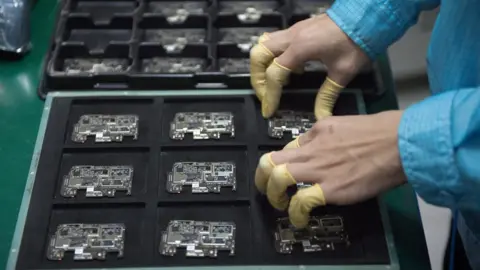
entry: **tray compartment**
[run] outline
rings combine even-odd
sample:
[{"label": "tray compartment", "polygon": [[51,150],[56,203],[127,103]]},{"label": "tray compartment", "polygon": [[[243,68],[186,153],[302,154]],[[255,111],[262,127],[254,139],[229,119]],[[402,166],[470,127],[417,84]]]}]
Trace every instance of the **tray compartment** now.
[{"label": "tray compartment", "polygon": [[[73,149],[63,154],[57,181],[54,198],[54,202],[58,204],[93,203],[139,202],[143,201],[147,188],[147,180],[151,175],[148,170],[150,166],[148,156],[148,152],[143,149],[91,149],[87,150],[83,149]],[[106,196],[98,198],[85,196],[85,190],[78,190],[76,196],[72,198],[63,197],[60,193],[61,188],[63,184],[63,177],[68,174],[72,166],[77,166],[79,165],[108,166],[133,166],[133,178],[132,182],[131,195],[127,195],[125,191],[117,191],[114,198],[106,197]]]},{"label": "tray compartment", "polygon": [[124,17],[113,20],[111,24],[106,26],[96,26],[91,19],[80,17],[72,17],[67,19],[62,39],[64,44],[68,44],[84,46],[88,49],[89,53],[94,54],[103,53],[108,46],[121,45],[128,44],[132,38],[133,18],[129,17]]},{"label": "tray compartment", "polygon": [[[216,145],[214,146],[237,145],[245,145],[246,141],[245,117],[244,98],[227,98],[216,96],[207,98],[199,97],[188,97],[180,99],[170,98],[165,98],[163,111],[162,126],[162,142],[164,145],[177,146]],[[184,139],[178,141],[170,139],[169,134],[171,121],[174,119],[174,115],[180,112],[231,112],[234,117],[235,137],[233,138],[224,135],[223,134],[219,140],[193,140],[192,134],[186,134]]]},{"label": "tray compartment", "polygon": [[[249,183],[251,179],[246,175],[247,167],[247,153],[245,147],[225,147],[219,148],[213,147],[186,148],[180,147],[164,147],[160,155],[161,165],[159,185],[159,200],[161,204],[176,204],[181,202],[198,203],[206,202],[217,203],[233,203],[241,201],[248,203],[249,197]],[[226,162],[231,161],[235,163],[236,167],[236,192],[229,187],[222,188],[219,194],[212,193],[200,194],[191,194],[191,187],[183,187],[181,194],[174,194],[166,192],[166,182],[168,177],[168,173],[172,172],[172,167],[175,162],[189,162],[187,161],[198,162]]]},{"label": "tray compartment", "polygon": [[100,1],[92,0],[71,0],[68,6],[68,10],[71,16],[76,17],[88,17],[92,19],[96,25],[106,25],[110,23],[113,18],[122,17],[129,17],[133,16],[139,4],[139,0],[123,0],[119,1],[111,0],[104,0]]},{"label": "tray compartment", "polygon": [[[272,265],[347,265],[376,264],[389,263],[389,259],[388,252],[383,252],[380,250],[387,250],[385,245],[383,236],[379,237],[373,236],[373,232],[383,229],[380,217],[379,212],[375,210],[376,200],[372,200],[361,204],[345,207],[328,206],[314,209],[311,214],[319,216],[328,215],[341,215],[344,220],[344,226],[349,236],[350,244],[347,248],[343,247],[339,247],[333,251],[307,253],[301,252],[301,246],[294,246],[293,254],[281,254],[277,253],[274,247],[274,233],[276,226],[276,219],[282,217],[286,217],[287,213],[278,211],[271,207],[265,197],[258,194],[255,202],[257,209],[254,214],[253,231],[254,231],[255,253],[259,259],[255,263]],[[377,252],[374,254],[367,252],[373,249]]]},{"label": "tray compartment", "polygon": [[[251,227],[250,210],[248,206],[230,206],[232,205],[216,206],[206,205],[202,207],[195,206],[183,207],[158,207],[157,230],[155,247],[156,255],[154,259],[154,265],[171,266],[197,266],[216,265],[214,266],[241,265],[250,264],[252,256],[251,249],[252,238],[251,237]],[[228,221],[236,223],[235,252],[235,256],[229,256],[227,252],[219,252],[217,258],[201,258],[185,257],[185,251],[181,249],[177,249],[176,255],[172,257],[163,256],[158,252],[162,232],[167,226],[169,220],[189,220],[212,221]]]},{"label": "tray compartment", "polygon": [[[47,235],[37,232],[36,240],[29,244],[29,248],[25,250],[29,259],[28,262],[22,262],[31,267],[47,269],[92,268],[103,268],[107,264],[111,267],[125,267],[137,265],[142,259],[142,248],[145,236],[141,234],[142,230],[145,225],[143,220],[144,210],[142,205],[127,205],[107,206],[97,205],[93,207],[78,207],[74,208],[56,207],[52,212],[46,231]],[[51,261],[46,258],[47,249],[49,238],[55,231],[58,225],[68,223],[124,223],[126,228],[125,234],[124,257],[118,259],[116,253],[107,254],[106,261],[73,261],[73,252],[66,252],[62,261]]]},{"label": "tray compartment", "polygon": [[114,88],[118,89],[124,88],[128,81],[127,72],[131,69],[132,59],[129,53],[130,49],[128,45],[111,45],[107,47],[103,53],[90,53],[88,49],[85,45],[67,45],[59,46],[55,52],[54,57],[49,64],[48,71],[46,78],[46,83],[54,83],[56,87],[60,87],[66,89],[93,89],[97,88],[110,89]]},{"label": "tray compartment", "polygon": [[145,18],[155,18],[161,21],[162,25],[200,25],[204,24],[208,21],[210,1],[174,1],[152,0],[145,0],[145,8],[143,16]]},{"label": "tray compartment", "polygon": [[243,25],[246,26],[271,24],[275,25],[283,23],[282,9],[285,1],[259,1],[249,0],[245,1],[233,0],[218,0],[217,5],[218,9],[216,23],[222,25],[239,26]]},{"label": "tray compartment", "polygon": [[[71,148],[87,148],[136,147],[148,147],[150,138],[151,126],[150,121],[153,121],[152,116],[152,99],[145,99],[135,98],[127,100],[101,99],[93,100],[87,98],[73,101],[70,111],[65,138],[65,146]],[[124,137],[122,142],[96,143],[94,142],[94,138],[89,136],[85,143],[76,143],[71,140],[71,136],[73,131],[73,127],[80,117],[86,114],[109,114],[113,115],[130,114],[137,115],[139,119],[138,128],[138,136],[137,140],[133,140],[133,138],[128,136]]]}]

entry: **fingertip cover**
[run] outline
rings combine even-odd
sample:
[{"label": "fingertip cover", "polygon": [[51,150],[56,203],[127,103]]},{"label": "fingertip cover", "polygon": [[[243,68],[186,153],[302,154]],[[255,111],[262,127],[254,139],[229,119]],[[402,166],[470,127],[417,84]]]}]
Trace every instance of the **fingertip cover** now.
[{"label": "fingertip cover", "polygon": [[288,206],[289,202],[289,198],[286,193],[287,187],[296,184],[295,180],[288,170],[286,164],[282,164],[275,167],[272,171],[269,179],[267,185],[267,197],[271,205],[278,210],[286,210]]},{"label": "fingertip cover", "polygon": [[261,101],[266,91],[266,75],[265,71],[272,62],[274,58],[274,54],[267,48],[261,43],[269,38],[265,34],[260,38],[260,42],[251,49],[250,54],[250,76],[251,84],[254,89],[259,100]]},{"label": "fingertip cover", "polygon": [[312,209],[316,207],[325,205],[326,202],[323,191],[319,184],[316,184],[310,187],[298,190],[296,194],[292,198],[290,202],[289,213],[290,220],[293,225],[298,228],[304,228],[308,223],[310,213]]},{"label": "fingertip cover", "polygon": [[277,109],[279,105],[280,100],[283,86],[287,84],[290,75],[292,70],[280,64],[274,59],[272,64],[267,68],[266,73],[266,88],[267,94],[265,94],[262,100],[262,114],[264,118],[271,117]]},{"label": "fingertip cover", "polygon": [[318,120],[332,115],[333,109],[336,101],[341,91],[344,87],[338,84],[329,78],[328,76],[320,88],[315,101],[315,115]]}]

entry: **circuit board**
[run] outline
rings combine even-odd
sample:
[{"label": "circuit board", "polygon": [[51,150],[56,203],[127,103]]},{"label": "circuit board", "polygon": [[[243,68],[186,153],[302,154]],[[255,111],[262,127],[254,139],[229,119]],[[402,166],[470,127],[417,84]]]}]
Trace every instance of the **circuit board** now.
[{"label": "circuit board", "polygon": [[62,224],[58,226],[55,232],[50,238],[49,244],[47,250],[47,258],[50,260],[62,260],[66,252],[74,252],[73,260],[105,260],[107,253],[117,252],[117,258],[122,258],[124,253],[125,229],[124,224]]},{"label": "circuit board", "polygon": [[297,189],[308,188],[306,187],[311,187],[312,185],[311,183],[297,182],[296,187],[297,185]]},{"label": "circuit board", "polygon": [[174,193],[181,193],[183,186],[191,186],[192,190],[192,193],[220,193],[222,187],[230,187],[234,192],[236,189],[236,165],[232,162],[178,162],[173,165],[172,171],[169,173],[166,188],[167,192]]},{"label": "circuit board", "polygon": [[83,73],[97,73],[120,72],[126,72],[129,65],[128,60],[122,59],[64,59],[64,70],[67,74],[72,75]]},{"label": "circuit board", "polygon": [[105,196],[110,197],[114,197],[117,191],[122,191],[126,192],[126,195],[130,195],[132,186],[133,174],[134,170],[132,166],[101,166],[84,165],[80,166],[73,166],[70,170],[68,174],[63,177],[63,184],[60,192],[63,197],[75,197],[78,190],[86,190],[85,197],[101,197]]},{"label": "circuit board", "polygon": [[227,135],[230,137],[235,137],[234,122],[234,117],[232,113],[228,112],[181,112],[175,114],[174,118],[170,125],[170,138],[174,140],[183,140],[186,133],[193,133],[193,140],[220,139],[222,134]]},{"label": "circuit board", "polygon": [[74,126],[71,138],[73,142],[84,143],[89,136],[95,136],[95,143],[102,142],[122,142],[124,137],[128,136],[133,138],[133,140],[137,140],[138,136],[138,126],[139,118],[135,115],[111,115],[90,114],[86,115],[82,115]]},{"label": "circuit board", "polygon": [[289,218],[282,218],[278,219],[275,234],[275,248],[278,253],[287,254],[292,253],[294,246],[301,245],[303,252],[310,252],[333,251],[337,245],[349,246],[349,242],[348,235],[345,233],[343,219],[341,216],[335,216],[324,216],[320,217],[316,216],[311,217],[306,228],[302,229],[297,229],[290,223]]},{"label": "circuit board", "polygon": [[315,117],[313,113],[302,112],[288,111],[278,111],[275,116],[268,120],[268,135],[272,138],[280,139],[284,137],[285,133],[291,133],[292,138],[296,138],[310,130],[315,122]]},{"label": "circuit board", "polygon": [[216,221],[218,222],[206,221],[178,220],[171,220],[167,226],[166,230],[162,234],[159,251],[162,255],[169,256],[173,256],[177,253],[177,248],[186,248],[186,257],[217,257],[218,251],[229,251],[229,255],[232,256],[235,254],[235,237],[236,225],[232,222]]}]

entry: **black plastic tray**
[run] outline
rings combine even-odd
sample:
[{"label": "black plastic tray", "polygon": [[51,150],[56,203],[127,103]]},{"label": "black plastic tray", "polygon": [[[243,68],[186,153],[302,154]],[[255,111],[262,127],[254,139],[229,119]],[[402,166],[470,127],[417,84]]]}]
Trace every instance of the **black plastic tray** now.
[{"label": "black plastic tray", "polygon": [[[241,89],[250,88],[249,61],[249,40],[239,46],[237,40],[225,39],[225,30],[237,34],[243,31],[252,31],[260,33],[285,28],[300,20],[310,17],[309,11],[301,10],[296,6],[311,7],[312,1],[317,6],[328,6],[331,1],[299,0],[246,1],[230,0],[216,0],[194,1],[203,5],[203,13],[191,7],[188,16],[178,17],[172,16],[179,8],[169,9],[171,3],[181,5],[192,1],[134,0],[123,0],[119,1],[107,0],[63,0],[59,6],[59,14],[51,48],[47,56],[43,81],[39,89],[40,96],[44,97],[50,91],[77,90],[110,90],[114,89],[137,90],[146,90],[210,88]],[[383,84],[375,63],[372,68],[361,73],[350,83],[349,88],[361,89],[365,93],[378,93],[383,91]],[[306,71],[301,75],[292,75],[288,88],[318,88],[327,73],[323,66],[314,70]],[[193,41],[193,34],[187,34],[185,44],[159,39],[158,31],[170,30],[174,32],[163,34],[169,37],[186,29],[203,31],[203,41]],[[71,69],[71,62],[80,60],[93,61],[117,60],[114,69],[103,68],[98,64],[87,72],[77,72]],[[199,70],[193,71],[174,69],[161,69],[157,66],[166,63],[168,59],[186,64],[185,59],[200,61]],[[264,10],[258,18],[244,20],[244,16],[248,7],[261,3],[267,3]],[[225,68],[225,64],[233,61],[242,63],[234,70]]]},{"label": "black plastic tray", "polygon": [[[273,150],[280,149],[290,138],[279,140],[267,138],[266,121],[260,117],[259,105],[253,95],[234,95],[226,97],[215,96],[189,97],[182,96],[160,97],[57,97],[52,100],[50,111],[17,262],[16,269],[53,269],[167,266],[292,265],[356,265],[389,264],[390,260],[378,203],[374,200],[348,207],[324,207],[314,210],[314,214],[342,214],[352,245],[348,248],[329,252],[304,254],[297,251],[290,255],[282,255],[275,252],[273,242],[274,221],[276,217],[285,216],[283,212],[274,211],[263,196],[259,195],[253,183],[254,170],[261,154]],[[114,255],[108,256],[106,261],[74,262],[70,253],[60,262],[47,260],[46,251],[49,234],[53,233],[59,223],[96,223],[120,222],[126,224],[125,258],[119,259]],[[181,250],[172,258],[163,256],[158,253],[160,234],[170,219],[224,220],[235,222],[237,226],[236,256],[230,257],[222,252],[217,259],[186,258]],[[59,190],[62,177],[72,165],[90,164],[95,165],[127,164],[133,164],[135,172],[132,194],[128,196],[118,193],[115,198],[86,198],[80,191],[76,198],[68,199],[59,196]],[[174,161],[218,161],[227,159],[236,161],[238,187],[236,193],[226,188],[219,194],[190,194],[172,195],[165,192],[166,177]],[[169,123],[175,113],[186,110],[193,111],[229,110],[235,115],[236,138],[222,138],[218,140],[194,141],[188,136],[182,141],[171,141],[168,137]],[[83,144],[70,142],[71,128],[81,115],[90,113],[111,114],[129,113],[138,115],[140,119],[139,137],[135,142],[127,137],[123,143],[94,143],[90,140]],[[283,109],[291,109],[312,111],[315,93],[285,93],[288,104],[282,103]],[[357,94],[345,93],[340,96],[334,111],[336,115],[359,114]]]}]

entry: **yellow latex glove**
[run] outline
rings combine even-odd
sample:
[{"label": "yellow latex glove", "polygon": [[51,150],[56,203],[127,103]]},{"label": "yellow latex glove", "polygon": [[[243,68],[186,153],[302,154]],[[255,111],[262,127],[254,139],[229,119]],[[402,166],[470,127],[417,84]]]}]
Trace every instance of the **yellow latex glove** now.
[{"label": "yellow latex glove", "polygon": [[[288,170],[286,164],[276,165],[272,159],[272,152],[261,156],[255,175],[255,185],[260,192],[267,195],[268,200],[273,207],[282,211],[288,209],[290,220],[293,225],[300,228],[305,227],[308,223],[309,215],[312,209],[316,207],[325,205],[326,201],[322,189],[318,183],[310,187],[304,188],[297,191],[290,201],[286,193],[287,187],[298,183]],[[284,149],[294,149],[300,147],[299,141],[299,137],[286,145]]]},{"label": "yellow latex glove", "polygon": [[251,83],[262,105],[262,114],[264,118],[272,117],[279,105],[283,86],[287,85],[289,77],[292,72],[301,72],[305,63],[310,60],[321,60],[328,69],[328,76],[320,88],[315,101],[315,114],[318,119],[330,116],[338,96],[341,91],[363,65],[369,62],[368,58],[335,24],[328,16],[324,15],[305,20],[298,23],[286,30],[265,34],[260,38],[258,44],[251,49],[250,56]]},{"label": "yellow latex glove", "polygon": [[[267,153],[260,158],[255,175],[255,185],[260,192],[266,195],[270,204],[278,210],[288,210],[290,221],[295,226],[301,228],[307,225],[312,208],[329,204],[345,205],[355,203],[372,198],[387,190],[402,184],[406,181],[399,157],[397,132],[402,113],[400,110],[372,115],[362,116],[334,116],[318,121],[311,130],[285,146],[284,150]],[[289,198],[286,192],[288,186],[294,185],[298,182],[311,183],[311,187],[299,189],[293,197]]]}]

